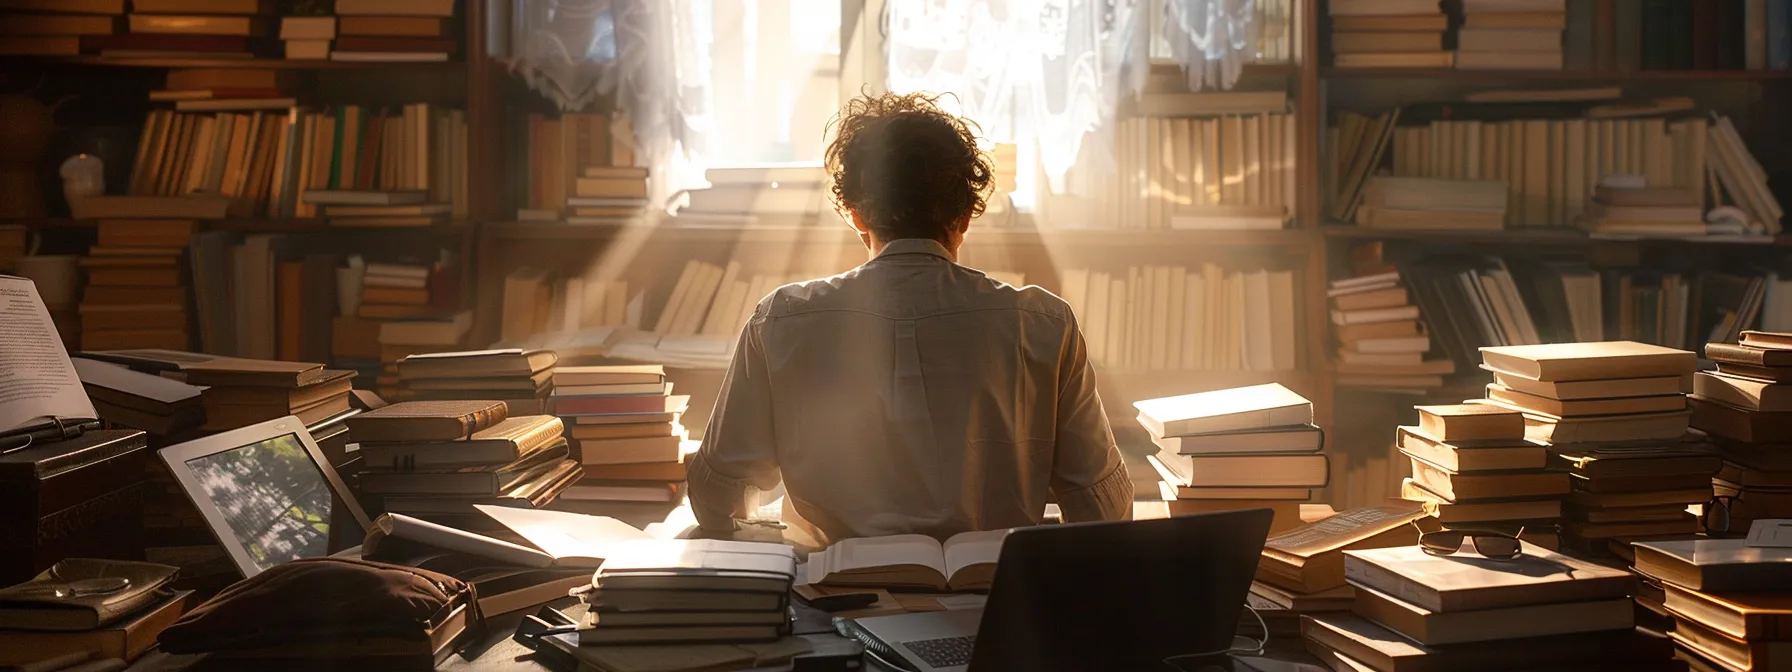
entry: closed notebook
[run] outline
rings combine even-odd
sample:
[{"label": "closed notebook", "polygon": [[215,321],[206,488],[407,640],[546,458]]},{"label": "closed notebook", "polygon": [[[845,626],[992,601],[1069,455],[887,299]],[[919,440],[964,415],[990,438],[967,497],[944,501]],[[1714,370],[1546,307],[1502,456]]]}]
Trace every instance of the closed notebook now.
[{"label": "closed notebook", "polygon": [[485,464],[504,464],[545,448],[561,436],[564,426],[560,418],[544,415],[510,417],[465,439],[434,441],[360,442],[360,451],[364,467],[374,469],[415,470]]},{"label": "closed notebook", "polygon": [[1684,375],[1692,373],[1696,367],[1696,355],[1688,351],[1629,341],[1483,347],[1481,352],[1485,366],[1500,372],[1539,381],[1561,381]]},{"label": "closed notebook", "polygon": [[503,421],[508,416],[508,409],[502,401],[414,401],[395,403],[345,420],[355,441],[431,441],[452,440],[469,436]]},{"label": "closed notebook", "polygon": [[[113,622],[159,599],[156,591],[174,579],[179,568],[154,563],[78,558],[67,558],[41,572],[30,581],[0,590],[0,628],[60,631],[93,629]],[[54,586],[91,579],[126,580],[124,590],[103,595],[63,595]]]},{"label": "closed notebook", "polygon": [[846,539],[810,556],[807,566],[807,582],[826,585],[916,589],[944,592],[987,590],[993,580],[1002,542],[1009,530],[963,532],[942,542],[924,535],[907,535]]},{"label": "closed notebook", "polygon": [[1345,551],[1345,576],[1351,584],[1379,591],[1426,610],[1441,613],[1623,598],[1629,597],[1633,577],[1627,571],[1612,569],[1526,543],[1522,544],[1522,556],[1510,560],[1490,561],[1469,550],[1446,556],[1431,555],[1415,545],[1376,549]]},{"label": "closed notebook", "polygon": [[1313,410],[1311,402],[1278,383],[1260,385],[1146,400],[1133,403],[1140,413],[1139,422],[1155,436],[1173,436],[1261,429],[1270,427],[1313,424]]}]

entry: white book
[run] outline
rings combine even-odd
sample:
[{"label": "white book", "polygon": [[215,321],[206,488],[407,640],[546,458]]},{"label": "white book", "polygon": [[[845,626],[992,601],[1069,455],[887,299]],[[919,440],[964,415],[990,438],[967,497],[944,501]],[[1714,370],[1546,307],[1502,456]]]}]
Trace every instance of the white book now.
[{"label": "white book", "polygon": [[1147,365],[1155,370],[1161,370],[1168,367],[1168,357],[1166,349],[1169,344],[1168,321],[1170,314],[1169,302],[1170,294],[1168,284],[1171,270],[1166,266],[1147,267],[1150,282],[1148,312],[1149,358]]},{"label": "white book", "polygon": [[1168,299],[1169,311],[1166,323],[1166,369],[1179,370],[1190,367],[1184,357],[1183,343],[1190,339],[1185,331],[1187,298],[1186,291],[1188,271],[1186,267],[1177,266],[1170,269],[1170,275],[1168,279]]},{"label": "white book", "polygon": [[1154,437],[1180,436],[1249,430],[1273,427],[1312,424],[1313,414],[1311,402],[1278,383],[1260,385],[1144,400],[1132,404],[1140,411],[1140,421]]},{"label": "white book", "polygon": [[1206,340],[1206,292],[1203,273],[1197,272],[1188,272],[1185,279],[1183,324],[1181,344],[1184,367],[1190,369],[1204,369],[1209,366],[1203,357]]},{"label": "white book", "polygon": [[1294,271],[1269,271],[1269,310],[1271,321],[1272,370],[1281,371],[1295,370],[1297,354]]}]

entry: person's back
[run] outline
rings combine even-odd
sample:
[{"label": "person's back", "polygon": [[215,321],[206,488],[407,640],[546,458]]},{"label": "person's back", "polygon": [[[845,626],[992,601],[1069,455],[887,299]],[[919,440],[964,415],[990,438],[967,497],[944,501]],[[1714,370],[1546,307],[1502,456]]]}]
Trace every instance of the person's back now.
[{"label": "person's back", "polygon": [[714,415],[690,471],[692,504],[705,528],[728,528],[746,512],[746,485],[769,490],[782,478],[788,490],[786,518],[823,544],[849,537],[918,533],[942,538],[958,532],[1038,523],[1050,492],[1070,520],[1120,519],[1130,511],[1131,486],[1112,439],[1074,316],[1064,301],[1037,287],[1013,288],[953,262],[956,250],[989,182],[989,168],[962,123],[938,111],[927,98],[888,96],[853,102],[828,153],[837,197],[875,256],[866,264],[837,276],[782,287],[762,301],[743,333]]}]

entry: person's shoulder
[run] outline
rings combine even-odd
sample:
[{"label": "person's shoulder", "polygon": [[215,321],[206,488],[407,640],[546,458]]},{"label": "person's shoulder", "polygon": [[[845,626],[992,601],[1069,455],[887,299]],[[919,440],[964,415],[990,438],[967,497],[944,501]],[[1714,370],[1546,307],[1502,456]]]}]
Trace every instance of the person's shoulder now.
[{"label": "person's shoulder", "polygon": [[825,305],[830,297],[841,289],[842,285],[858,272],[857,268],[834,275],[792,282],[777,287],[760,299],[753,316],[755,319],[785,315]]},{"label": "person's shoulder", "polygon": [[1068,303],[1053,293],[1036,285],[1014,285],[974,269],[966,269],[976,276],[979,285],[978,290],[990,298],[1016,310],[1039,314],[1062,320],[1071,320],[1072,313]]}]

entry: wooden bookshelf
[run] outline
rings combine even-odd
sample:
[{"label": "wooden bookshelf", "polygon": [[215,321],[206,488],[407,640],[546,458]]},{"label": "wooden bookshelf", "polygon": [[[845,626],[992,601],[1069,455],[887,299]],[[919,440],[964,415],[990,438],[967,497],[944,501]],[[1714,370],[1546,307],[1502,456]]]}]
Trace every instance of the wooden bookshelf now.
[{"label": "wooden bookshelf", "polygon": [[1613,83],[1654,81],[1711,80],[1746,81],[1792,79],[1792,71],[1756,70],[1706,70],[1684,69],[1617,71],[1591,70],[1465,70],[1449,68],[1360,68],[1328,66],[1321,68],[1321,76],[1326,79],[1425,79],[1491,81],[1512,80],[1540,80],[1582,82],[1609,82]]},{"label": "wooden bookshelf", "polygon": [[[1124,249],[1143,246],[1262,247],[1303,248],[1316,244],[1319,239],[1305,229],[1286,229],[1269,231],[1134,230],[1084,229],[1036,229],[1028,227],[977,226],[973,225],[963,244],[975,247],[1002,246],[1068,246]],[[797,227],[640,225],[636,226],[604,225],[574,225],[546,222],[496,222],[488,225],[486,236],[492,240],[525,241],[607,240],[631,231],[641,231],[660,241],[702,243],[745,242],[825,242],[837,240],[856,241],[856,236],[845,225]]]},{"label": "wooden bookshelf", "polygon": [[0,70],[20,70],[50,68],[81,68],[96,67],[177,69],[189,68],[234,69],[321,70],[364,70],[385,71],[400,69],[409,71],[431,70],[449,73],[464,71],[467,63],[454,60],[443,62],[360,62],[317,60],[292,60],[277,58],[111,58],[100,56],[45,57],[30,57],[20,56],[0,59]]}]

